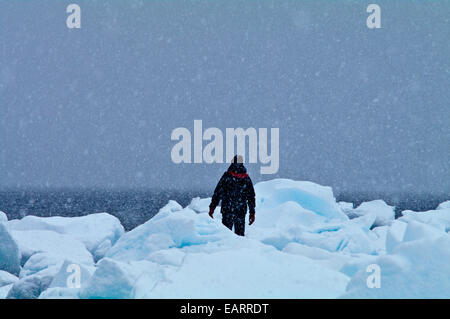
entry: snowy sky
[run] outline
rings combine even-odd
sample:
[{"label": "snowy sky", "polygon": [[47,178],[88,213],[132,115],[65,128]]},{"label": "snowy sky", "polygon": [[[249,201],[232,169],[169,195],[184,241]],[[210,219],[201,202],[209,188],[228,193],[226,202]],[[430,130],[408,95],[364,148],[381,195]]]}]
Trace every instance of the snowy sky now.
[{"label": "snowy sky", "polygon": [[[450,193],[450,1],[377,1],[381,8],[381,29],[371,30],[366,27],[368,1],[26,1],[0,1],[0,187],[44,186],[212,188],[226,168],[227,164],[174,164],[169,154],[174,143],[169,136],[176,127],[188,127],[192,132],[194,119],[202,119],[204,127],[217,127],[224,131],[228,127],[280,127],[280,169],[277,175],[259,175],[260,164],[247,165],[253,181],[282,177],[311,181],[331,186],[338,191],[392,191]],[[66,5],[77,2],[81,8],[81,29],[67,29]]]}]

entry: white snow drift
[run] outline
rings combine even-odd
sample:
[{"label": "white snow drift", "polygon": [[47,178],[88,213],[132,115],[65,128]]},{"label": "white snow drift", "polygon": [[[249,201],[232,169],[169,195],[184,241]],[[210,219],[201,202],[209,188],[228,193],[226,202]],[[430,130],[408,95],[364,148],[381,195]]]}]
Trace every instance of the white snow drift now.
[{"label": "white snow drift", "polygon": [[2,211],[0,211],[0,222],[7,222],[8,220],[7,215]]},{"label": "white snow drift", "polygon": [[[394,220],[394,209],[381,200],[364,203],[356,208],[350,203],[336,203],[332,189],[308,182],[278,179],[255,184],[257,210],[256,221],[251,227],[247,226],[245,238],[237,236],[221,224],[220,208],[216,209],[214,220],[207,215],[210,199],[194,198],[186,208],[171,200],[156,216],[126,234],[116,218],[107,214],[97,214],[74,218],[53,217],[43,218],[28,216],[20,220],[7,221],[4,217],[0,223],[0,297],[5,298],[339,298],[450,298],[450,206],[445,201],[436,210],[425,212],[403,212],[404,217]],[[367,288],[367,266],[373,264],[380,266],[381,288]],[[68,286],[72,276],[74,267],[80,270],[79,287]]]}]

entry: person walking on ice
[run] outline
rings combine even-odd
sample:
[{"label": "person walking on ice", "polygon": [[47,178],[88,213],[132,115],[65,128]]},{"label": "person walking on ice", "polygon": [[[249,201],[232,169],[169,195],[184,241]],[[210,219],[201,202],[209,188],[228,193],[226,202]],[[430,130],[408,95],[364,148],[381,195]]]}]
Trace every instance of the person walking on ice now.
[{"label": "person walking on ice", "polygon": [[252,181],[248,175],[246,169],[243,164],[243,157],[239,155],[235,155],[230,166],[220,179],[214,191],[209,209],[209,214],[212,219],[215,210],[221,200],[221,205],[222,223],[231,230],[234,225],[234,231],[237,235],[244,236],[245,230],[245,218],[247,211],[247,204],[250,213],[249,220],[249,225],[253,224],[255,220],[255,193]]}]

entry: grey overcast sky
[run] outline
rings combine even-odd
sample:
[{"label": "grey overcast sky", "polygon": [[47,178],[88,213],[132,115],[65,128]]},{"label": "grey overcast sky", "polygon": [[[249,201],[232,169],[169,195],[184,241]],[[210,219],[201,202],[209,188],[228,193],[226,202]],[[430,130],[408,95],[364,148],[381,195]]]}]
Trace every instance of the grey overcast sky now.
[{"label": "grey overcast sky", "polygon": [[[307,180],[331,186],[338,191],[365,191],[450,193],[450,1],[375,1],[381,8],[381,29],[368,29],[366,7],[374,1],[168,1],[23,1],[1,0],[0,5],[0,187],[137,187],[212,188],[228,164],[173,164],[169,153],[175,143],[169,138],[173,129],[179,127],[193,128],[194,119],[202,119],[204,128],[280,127],[280,169],[276,175],[260,175],[258,163],[247,165],[254,182],[278,177]],[[81,6],[81,29],[68,29],[66,8],[72,2]]]}]

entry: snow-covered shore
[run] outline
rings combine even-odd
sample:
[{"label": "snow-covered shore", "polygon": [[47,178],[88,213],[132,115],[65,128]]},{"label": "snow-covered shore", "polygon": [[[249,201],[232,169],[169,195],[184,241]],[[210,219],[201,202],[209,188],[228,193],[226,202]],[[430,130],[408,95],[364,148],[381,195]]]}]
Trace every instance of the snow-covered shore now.
[{"label": "snow-covered shore", "polygon": [[[255,223],[247,228],[245,237],[236,236],[221,224],[221,216],[218,208],[212,220],[207,213],[210,199],[195,198],[185,209],[172,200],[152,219],[126,233],[117,218],[105,213],[72,218],[27,216],[19,220],[9,220],[0,211],[0,298],[450,298],[450,201],[442,203],[435,210],[424,212],[403,211],[401,218],[394,220],[394,208],[380,200],[364,203],[354,209],[351,203],[337,203],[331,188],[308,182],[277,179],[255,184],[257,210]],[[378,265],[380,272],[380,288],[369,288],[366,281],[373,273],[367,272],[368,265]]]}]

